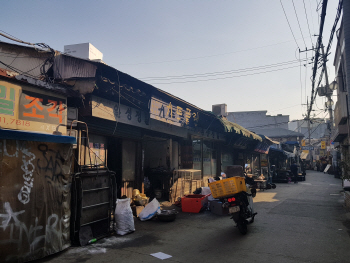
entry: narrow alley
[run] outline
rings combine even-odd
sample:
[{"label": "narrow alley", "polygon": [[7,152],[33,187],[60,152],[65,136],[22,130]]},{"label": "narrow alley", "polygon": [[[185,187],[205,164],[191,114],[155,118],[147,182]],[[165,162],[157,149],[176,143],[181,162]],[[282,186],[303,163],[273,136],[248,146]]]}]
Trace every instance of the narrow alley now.
[{"label": "narrow alley", "polygon": [[100,240],[96,243],[85,247],[72,247],[63,252],[44,259],[39,262],[158,262],[162,261],[149,254],[160,252],[173,256],[165,261],[172,262],[314,262],[349,262],[350,252],[348,246],[350,235],[350,225],[345,221],[349,215],[343,206],[344,202],[341,184],[341,180],[335,179],[332,175],[311,171],[307,171],[306,181],[295,183],[277,184],[277,188],[258,192],[254,200],[254,206],[258,213],[253,224],[248,226],[248,234],[243,237],[234,226],[233,221],[227,216],[218,216],[206,211],[198,214],[180,213],[175,221],[167,223],[154,220],[142,222],[135,218],[136,232],[125,236],[114,236]]}]

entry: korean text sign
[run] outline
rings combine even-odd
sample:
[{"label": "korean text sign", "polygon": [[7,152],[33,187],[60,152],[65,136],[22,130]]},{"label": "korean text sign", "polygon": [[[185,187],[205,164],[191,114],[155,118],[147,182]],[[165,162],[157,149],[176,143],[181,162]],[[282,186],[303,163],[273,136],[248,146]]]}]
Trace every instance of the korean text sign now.
[{"label": "korean text sign", "polygon": [[28,130],[49,133],[51,134],[56,131],[66,134],[67,113],[66,98],[62,96],[48,92],[25,85],[21,85],[21,86],[4,81],[0,81],[0,128],[16,129],[23,130]]}]

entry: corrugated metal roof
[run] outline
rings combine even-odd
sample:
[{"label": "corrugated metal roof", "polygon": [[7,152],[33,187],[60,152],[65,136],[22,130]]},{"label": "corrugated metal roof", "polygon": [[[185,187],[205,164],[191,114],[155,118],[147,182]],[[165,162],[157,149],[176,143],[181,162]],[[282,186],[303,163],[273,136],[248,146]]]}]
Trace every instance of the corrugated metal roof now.
[{"label": "corrugated metal roof", "polygon": [[243,136],[251,138],[255,140],[262,141],[262,138],[256,134],[235,123],[229,121],[225,119],[219,118],[218,118],[224,126],[225,132],[234,132],[234,133],[243,135]]},{"label": "corrugated metal roof", "polygon": [[43,90],[49,90],[53,92],[61,94],[66,96],[79,97],[80,95],[79,93],[71,89],[68,89],[62,85],[58,84],[53,84],[36,79],[27,76],[21,75],[18,74],[18,73],[0,68],[0,78],[12,82],[17,82],[21,84],[25,83],[28,84],[33,85]]},{"label": "corrugated metal roof", "polygon": [[97,67],[88,61],[78,58],[66,55],[57,55],[54,59],[54,64],[53,68],[54,72],[54,78],[59,79],[82,78],[94,78],[96,75],[96,71]]},{"label": "corrugated metal roof", "polygon": [[274,138],[293,137],[304,137],[304,134],[290,130],[281,128],[270,128],[268,129],[254,129],[254,132],[258,133],[256,134],[261,134],[266,136]]},{"label": "corrugated metal roof", "polygon": [[46,65],[46,69],[50,68],[51,63],[46,61],[49,57],[53,56],[51,52],[43,51],[38,52],[35,48],[31,47],[7,43],[0,41],[0,61],[1,67],[7,70],[15,71],[15,72],[35,78],[39,78],[41,75],[41,69],[44,63],[49,63]]}]

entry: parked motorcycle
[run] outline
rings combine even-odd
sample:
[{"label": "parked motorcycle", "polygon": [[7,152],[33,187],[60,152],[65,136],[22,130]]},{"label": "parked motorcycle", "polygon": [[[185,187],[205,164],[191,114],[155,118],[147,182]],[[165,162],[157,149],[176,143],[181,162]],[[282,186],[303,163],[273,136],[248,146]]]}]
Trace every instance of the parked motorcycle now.
[{"label": "parked motorcycle", "polygon": [[237,227],[241,234],[245,235],[247,232],[247,225],[254,222],[254,218],[257,213],[254,212],[253,205],[253,198],[256,194],[256,189],[251,189],[247,186],[247,192],[243,191],[233,195],[229,197],[224,198],[220,201],[222,201],[224,207],[228,208],[229,214],[236,224]]}]

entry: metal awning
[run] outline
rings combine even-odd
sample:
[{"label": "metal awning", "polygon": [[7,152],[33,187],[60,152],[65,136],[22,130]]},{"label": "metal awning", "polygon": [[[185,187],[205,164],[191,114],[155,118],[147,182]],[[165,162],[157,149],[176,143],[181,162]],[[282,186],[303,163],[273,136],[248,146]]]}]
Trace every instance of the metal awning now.
[{"label": "metal awning", "polygon": [[262,142],[262,138],[258,135],[254,133],[235,123],[229,121],[225,119],[219,118],[218,119],[220,120],[224,127],[225,132],[228,133],[233,133],[244,136],[245,137],[250,138],[257,141]]},{"label": "metal awning", "polygon": [[310,160],[310,157],[309,152],[305,153],[307,152],[302,152],[300,156],[301,159],[306,160]]}]

